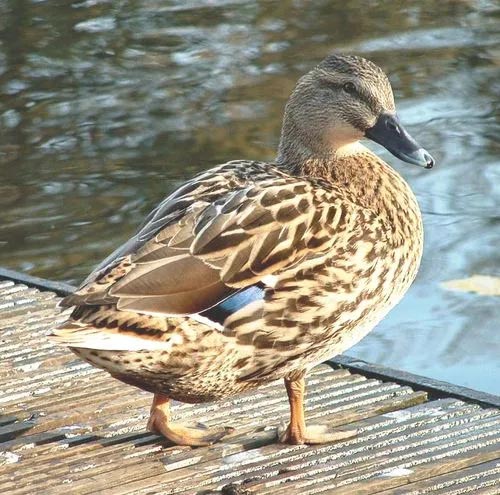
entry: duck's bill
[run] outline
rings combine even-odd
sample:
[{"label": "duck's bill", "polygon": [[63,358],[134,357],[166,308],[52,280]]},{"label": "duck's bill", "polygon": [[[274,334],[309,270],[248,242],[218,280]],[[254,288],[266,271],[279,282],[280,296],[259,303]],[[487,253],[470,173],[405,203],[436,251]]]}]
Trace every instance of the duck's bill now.
[{"label": "duck's bill", "polygon": [[396,114],[382,113],[377,120],[374,126],[369,129],[364,133],[366,137],[383,146],[394,155],[403,161],[430,169],[432,168],[435,162],[432,156],[415,141],[402,125]]}]

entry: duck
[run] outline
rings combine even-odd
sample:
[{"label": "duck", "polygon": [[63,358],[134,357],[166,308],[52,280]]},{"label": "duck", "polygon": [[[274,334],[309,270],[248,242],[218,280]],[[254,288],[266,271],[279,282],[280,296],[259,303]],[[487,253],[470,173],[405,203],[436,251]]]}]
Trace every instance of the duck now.
[{"label": "duck", "polygon": [[154,394],[147,428],[178,445],[201,446],[217,442],[233,431],[227,426],[209,428],[193,427],[171,421],[171,402],[198,403],[220,400],[283,379],[290,407],[289,425],[278,432],[278,441],[290,444],[318,444],[337,441],[356,435],[356,430],[333,431],[326,425],[306,424],[304,411],[305,375],[315,366],[345,351],[367,335],[401,299],[415,278],[423,252],[423,223],[417,200],[402,176],[359,141],[367,139],[379,144],[400,160],[428,169],[436,162],[411,136],[398,118],[390,81],[380,66],[360,56],[331,54],[300,78],[286,104],[277,156],[273,162],[233,160],[197,174],[161,201],[134,235],[97,266],[76,291],[63,299],[59,305],[68,309],[68,319],[52,331],[49,338],[120,381]]}]

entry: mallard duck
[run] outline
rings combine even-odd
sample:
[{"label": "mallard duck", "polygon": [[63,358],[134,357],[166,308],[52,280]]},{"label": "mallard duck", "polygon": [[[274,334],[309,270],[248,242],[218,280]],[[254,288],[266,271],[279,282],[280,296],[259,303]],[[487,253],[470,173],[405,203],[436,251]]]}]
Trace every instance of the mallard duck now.
[{"label": "mallard duck", "polygon": [[113,377],[154,394],[148,427],[178,444],[195,446],[213,443],[229,432],[228,428],[192,428],[170,421],[170,400],[194,403],[218,400],[283,378],[290,404],[290,421],[279,440],[293,444],[330,442],[353,435],[355,431],[328,431],[327,426],[306,426],[304,415],[304,377],[310,368],[348,349],[366,335],[402,297],[416,276],[422,254],[423,228],[418,204],[406,181],[385,162],[358,142],[365,137],[380,144],[401,160],[430,169],[435,160],[408,134],[396,114],[392,88],[386,75],[377,65],[361,57],[332,54],[299,80],[286,105],[278,155],[273,163],[243,160],[228,162],[199,174],[174,191],[153,210],[135,235],[103,261],[73,294],[62,300],[62,306],[73,308],[68,321],[53,331],[52,338],[92,364],[109,372]]}]

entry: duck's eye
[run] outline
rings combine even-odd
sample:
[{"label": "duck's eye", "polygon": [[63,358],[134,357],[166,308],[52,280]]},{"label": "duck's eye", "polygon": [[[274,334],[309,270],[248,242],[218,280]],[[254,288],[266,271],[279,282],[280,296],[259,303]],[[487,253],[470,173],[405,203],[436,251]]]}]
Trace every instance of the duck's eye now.
[{"label": "duck's eye", "polygon": [[356,86],[351,82],[347,82],[343,84],[342,88],[346,93],[351,94],[355,94],[356,92]]}]

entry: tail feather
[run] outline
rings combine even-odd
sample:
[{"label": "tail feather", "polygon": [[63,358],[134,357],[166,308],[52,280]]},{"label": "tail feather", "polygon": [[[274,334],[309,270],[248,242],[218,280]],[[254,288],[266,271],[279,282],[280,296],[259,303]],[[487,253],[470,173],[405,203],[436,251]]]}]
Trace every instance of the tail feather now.
[{"label": "tail feather", "polygon": [[172,339],[165,340],[161,340],[143,336],[137,334],[132,331],[122,331],[118,329],[99,328],[77,321],[70,320],[62,325],[54,329],[48,336],[54,343],[70,347],[100,350],[125,351],[145,351],[150,350],[166,351],[170,350],[173,344]]}]

